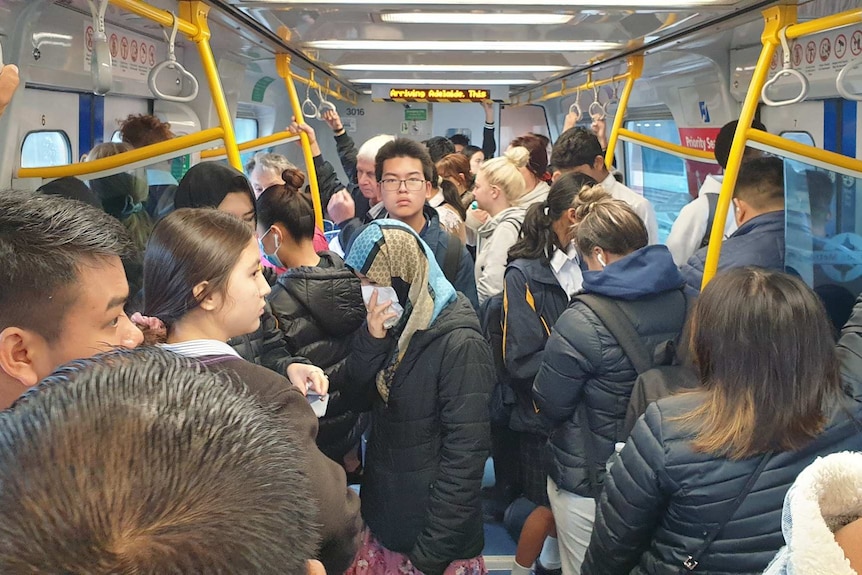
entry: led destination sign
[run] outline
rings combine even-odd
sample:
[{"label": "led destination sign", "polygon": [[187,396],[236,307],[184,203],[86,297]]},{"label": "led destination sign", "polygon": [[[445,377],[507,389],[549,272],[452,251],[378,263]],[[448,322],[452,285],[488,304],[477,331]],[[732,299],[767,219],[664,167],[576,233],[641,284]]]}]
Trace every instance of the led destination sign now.
[{"label": "led destination sign", "polygon": [[388,92],[388,98],[393,100],[402,101],[423,101],[428,102],[443,101],[482,102],[490,99],[490,92],[486,89],[464,88],[390,88]]}]

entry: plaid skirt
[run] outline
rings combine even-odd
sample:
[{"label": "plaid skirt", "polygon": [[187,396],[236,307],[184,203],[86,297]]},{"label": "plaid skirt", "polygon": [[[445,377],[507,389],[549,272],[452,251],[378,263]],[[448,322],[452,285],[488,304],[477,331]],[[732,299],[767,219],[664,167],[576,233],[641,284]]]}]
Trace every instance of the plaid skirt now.
[{"label": "plaid skirt", "polygon": [[[366,528],[363,538],[363,542],[351,567],[343,575],[423,575],[421,571],[415,568],[406,556],[387,549]],[[471,559],[456,560],[449,564],[443,575],[488,575],[482,555]]]},{"label": "plaid skirt", "polygon": [[519,433],[519,439],[518,452],[520,481],[523,495],[536,505],[549,506],[550,504],[547,493],[547,480],[548,476],[546,464],[547,436],[529,433]]}]

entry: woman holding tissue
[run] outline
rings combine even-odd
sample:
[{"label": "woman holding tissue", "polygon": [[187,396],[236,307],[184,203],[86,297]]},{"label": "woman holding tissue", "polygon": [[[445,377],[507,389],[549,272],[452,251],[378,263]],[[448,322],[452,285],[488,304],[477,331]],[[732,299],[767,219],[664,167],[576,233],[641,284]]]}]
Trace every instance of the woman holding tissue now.
[{"label": "woman holding tissue", "polygon": [[321,420],[317,443],[321,450],[335,461],[342,462],[349,473],[359,474],[359,459],[354,455],[368,418],[361,418],[356,408],[360,393],[373,378],[379,366],[369,365],[351,353],[353,338],[367,335],[367,330],[356,336],[367,316],[359,279],[347,268],[340,256],[328,251],[316,251],[314,245],[314,214],[311,199],[300,190],[304,176],[295,168],[283,172],[283,185],[270,186],[256,199],[257,231],[261,253],[274,267],[287,269],[278,278],[267,299],[283,333],[285,344],[289,352],[306,358],[323,369],[329,380],[330,396],[325,415]]},{"label": "woman holding tissue", "polygon": [[[244,385],[263,405],[270,406],[276,415],[289,419],[301,437],[307,438],[307,470],[313,490],[309,495],[317,501],[323,541],[318,556],[330,573],[340,573],[349,566],[358,546],[361,527],[358,498],[347,486],[344,471],[320,452],[313,442],[317,434],[317,418],[303,395],[311,388],[318,394],[327,394],[328,380],[319,367],[294,361],[287,369],[287,379],[275,372],[244,360],[226,343],[228,339],[257,329],[270,288],[261,273],[258,245],[252,229],[235,216],[214,209],[180,209],[165,217],[157,224],[149,241],[144,260],[145,315],[160,320],[165,326],[163,347],[180,355],[195,358],[212,371],[228,373],[238,385]],[[366,336],[356,338],[354,345],[362,351],[366,362],[381,364],[388,348],[382,323],[391,316],[387,305],[377,305],[373,297]]]},{"label": "woman holding tissue", "polygon": [[370,389],[373,400],[372,428],[367,449],[362,492],[362,515],[369,529],[349,575],[388,573],[438,575],[474,575],[487,573],[481,555],[484,542],[480,492],[483,469],[491,446],[487,404],[495,376],[489,347],[480,331],[478,320],[467,298],[457,293],[445,278],[429,247],[405,224],[387,219],[370,222],[355,238],[344,260],[366,286],[372,286],[376,296],[398,303],[403,310],[388,332],[395,343]]}]

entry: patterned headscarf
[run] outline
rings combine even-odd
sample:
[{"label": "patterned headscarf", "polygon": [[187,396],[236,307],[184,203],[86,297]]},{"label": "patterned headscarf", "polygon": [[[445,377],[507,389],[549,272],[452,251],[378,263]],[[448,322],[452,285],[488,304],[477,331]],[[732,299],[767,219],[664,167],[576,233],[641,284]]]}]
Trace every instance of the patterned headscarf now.
[{"label": "patterned headscarf", "polygon": [[408,301],[400,302],[404,308],[404,313],[398,323],[390,330],[390,335],[397,337],[397,344],[386,364],[378,374],[376,380],[377,388],[384,402],[388,402],[389,392],[397,368],[407,349],[411,339],[417,331],[429,329],[444,308],[456,299],[457,295],[455,290],[445,277],[429,246],[407,225],[391,219],[381,219],[368,224],[356,237],[345,259],[347,265],[380,286],[387,287],[392,286],[392,279],[397,278],[409,285]]}]

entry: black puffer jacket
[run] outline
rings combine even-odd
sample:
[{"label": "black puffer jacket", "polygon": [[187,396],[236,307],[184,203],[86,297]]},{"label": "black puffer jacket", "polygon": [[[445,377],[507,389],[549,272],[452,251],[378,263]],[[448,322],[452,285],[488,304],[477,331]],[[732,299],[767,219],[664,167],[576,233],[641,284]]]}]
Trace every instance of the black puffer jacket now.
[{"label": "black puffer jacket", "polygon": [[372,532],[386,548],[408,555],[414,565],[426,575],[441,575],[451,561],[479,556],[484,544],[480,491],[484,465],[490,450],[488,400],[495,376],[489,347],[481,333],[476,315],[467,299],[459,294],[457,301],[446,307],[429,329],[415,333],[395,375],[388,403],[384,404],[378,395],[375,401],[362,490],[362,515]]},{"label": "black puffer jacket", "polygon": [[[548,469],[550,478],[562,489],[589,498],[593,494],[585,453],[585,424],[595,450],[594,463],[600,485],[606,462],[613,452],[616,439],[624,425],[628,403],[637,374],[633,366],[614,337],[591,309],[578,300],[574,300],[557,321],[545,348],[543,362],[534,381],[533,395],[540,412],[552,421]],[[583,291],[615,299],[633,324],[648,349],[653,349],[663,342],[677,339],[683,327],[684,313],[677,313],[681,305],[684,312],[683,281],[666,246],[648,246],[610,264],[600,272],[584,272]],[[582,421],[585,411],[588,422]],[[587,410],[579,408],[583,402]]]},{"label": "black puffer jacket", "polygon": [[[724,520],[728,509],[762,458],[733,461],[691,451],[691,432],[681,429],[681,422],[674,419],[697,407],[705,395],[697,393],[663,399],[650,406],[645,415],[636,425],[626,446],[611,467],[597,511],[595,528],[581,573],[590,575],[617,574],[677,574],[685,558],[700,544],[705,530]],[[831,410],[830,421],[819,437],[799,451],[774,454],[752,490],[723,531],[701,558],[698,572],[720,575],[761,573],[784,543],[781,530],[782,507],[786,493],[800,472],[818,457],[839,451],[862,451],[860,428],[862,417],[862,298],[858,298],[838,345],[844,394]]]},{"label": "black puffer jacket", "polygon": [[268,298],[273,311],[279,322],[288,350],[307,359],[324,370],[329,378],[331,396],[325,417],[320,420],[318,446],[331,458],[338,460],[358,441],[361,430],[355,427],[359,416],[352,409],[365,387],[364,383],[373,378],[374,371],[369,372],[360,362],[348,361],[353,334],[362,326],[366,313],[358,278],[345,267],[342,259],[330,252],[321,252],[318,266],[306,266],[290,269],[279,277]]},{"label": "black puffer jacket", "polygon": [[[728,510],[761,460],[762,455],[736,462],[691,450],[692,435],[677,418],[694,409],[705,398],[702,392],[663,399],[649,406],[644,417],[638,421],[619,459],[615,457],[598,507],[593,534],[581,573],[591,575],[678,574],[683,562],[703,541],[703,533],[725,520]],[[858,422],[851,421],[850,413],[858,420],[862,415],[858,388],[835,410],[826,431],[800,451],[774,454],[750,493],[720,534],[700,559],[697,571],[714,575],[761,574],[784,543],[781,528],[782,507],[786,493],[800,472],[818,457],[839,451],[861,451],[862,443]],[[856,354],[862,353],[861,337],[855,334]]]},{"label": "black puffer jacket", "polygon": [[310,363],[307,359],[292,354],[286,346],[286,341],[272,312],[271,307],[267,305],[261,318],[259,328],[252,333],[232,338],[227,343],[245,360],[268,368],[285,377],[287,367],[293,363]]}]

